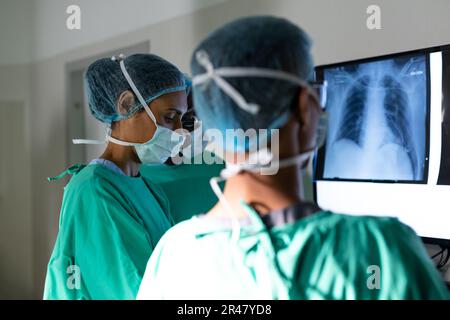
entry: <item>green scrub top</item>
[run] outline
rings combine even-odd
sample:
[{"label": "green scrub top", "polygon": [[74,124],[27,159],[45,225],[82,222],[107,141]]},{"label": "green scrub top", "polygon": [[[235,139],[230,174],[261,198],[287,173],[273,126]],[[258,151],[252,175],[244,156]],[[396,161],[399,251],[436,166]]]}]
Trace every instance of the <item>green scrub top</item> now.
[{"label": "green scrub top", "polygon": [[209,181],[213,177],[219,176],[221,170],[225,167],[224,164],[203,164],[183,164],[171,166],[167,165],[143,165],[140,170],[142,175],[151,181],[159,185],[164,191],[169,201],[171,209],[171,215],[176,223],[189,219],[195,215],[207,212],[218,202],[217,197],[212,190]]},{"label": "green scrub top", "polygon": [[421,241],[411,229],[394,218],[351,216],[324,211],[287,223],[268,228],[251,208],[247,208],[251,214],[248,219],[242,220],[240,238],[237,243],[231,241],[231,219],[208,217],[194,217],[175,226],[164,235],[150,258],[138,295],[137,299],[328,299],[332,300],[349,299],[449,299],[449,294],[442,279],[427,254]]},{"label": "green scrub top", "polygon": [[103,165],[91,164],[87,166],[80,165],[72,167],[69,172],[75,174],[65,188],[60,217],[59,231],[55,246],[48,265],[44,294],[44,299],[135,299],[148,259],[160,238],[173,224],[169,212],[169,205],[162,190],[144,177],[130,177],[111,170]]}]

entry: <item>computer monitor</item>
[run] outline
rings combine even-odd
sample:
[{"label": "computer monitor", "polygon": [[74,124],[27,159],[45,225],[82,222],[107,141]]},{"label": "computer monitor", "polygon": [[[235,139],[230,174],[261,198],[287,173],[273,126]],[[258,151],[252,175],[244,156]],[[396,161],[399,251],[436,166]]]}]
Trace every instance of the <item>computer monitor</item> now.
[{"label": "computer monitor", "polygon": [[428,242],[450,244],[450,45],[435,47],[321,66],[316,67],[316,80],[326,80],[328,85],[326,110],[329,116],[329,125],[326,143],[318,152],[315,159],[314,188],[316,200],[320,207],[341,213],[364,215],[395,216],[411,227]]}]

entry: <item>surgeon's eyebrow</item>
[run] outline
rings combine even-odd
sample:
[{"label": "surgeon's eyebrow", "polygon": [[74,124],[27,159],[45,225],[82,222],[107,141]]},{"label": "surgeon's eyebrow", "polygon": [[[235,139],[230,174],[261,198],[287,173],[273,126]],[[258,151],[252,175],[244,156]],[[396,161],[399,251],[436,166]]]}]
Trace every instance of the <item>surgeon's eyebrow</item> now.
[{"label": "surgeon's eyebrow", "polygon": [[[181,115],[185,113],[181,111],[180,110],[180,109],[176,107],[170,107],[166,110],[171,110],[175,112],[179,115]],[[183,108],[185,107],[181,107],[179,108]]]}]

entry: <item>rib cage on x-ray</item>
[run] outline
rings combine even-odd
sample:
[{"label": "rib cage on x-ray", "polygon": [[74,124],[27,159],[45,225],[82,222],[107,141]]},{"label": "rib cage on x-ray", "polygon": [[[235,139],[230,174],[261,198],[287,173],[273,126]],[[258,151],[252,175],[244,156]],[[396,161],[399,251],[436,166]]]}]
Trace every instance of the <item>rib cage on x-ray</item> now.
[{"label": "rib cage on x-ray", "polygon": [[347,139],[354,141],[357,145],[361,146],[362,133],[365,107],[367,98],[367,85],[370,80],[368,76],[364,76],[356,81],[356,82],[350,90],[345,102],[345,113],[344,113],[336,140]]},{"label": "rib cage on x-ray", "polygon": [[383,87],[386,91],[383,104],[386,117],[386,121],[389,128],[392,130],[394,142],[404,147],[412,164],[413,176],[416,177],[417,160],[411,133],[411,126],[408,119],[407,112],[409,110],[408,105],[408,97],[401,84],[392,77],[387,75],[382,80]]},{"label": "rib cage on x-ray", "polygon": [[[416,174],[417,161],[413,144],[411,140],[410,126],[407,115],[408,107],[408,98],[401,84],[389,75],[385,75],[380,82],[378,87],[383,88],[384,97],[383,102],[385,121],[392,134],[390,136],[391,141],[384,141],[394,143],[404,147],[411,162],[411,166],[414,178]],[[350,89],[345,102],[345,112],[342,119],[336,139],[337,141],[341,139],[348,139],[354,141],[357,145],[362,146],[363,133],[365,121],[370,121],[370,119],[365,118],[368,95],[368,89],[370,85],[378,85],[373,83],[375,81],[366,75],[357,80]]]},{"label": "rib cage on x-ray", "polygon": [[[331,136],[328,136],[326,161],[324,177],[336,178],[413,180],[421,180],[423,175],[423,159],[418,158],[419,154],[424,154],[424,127],[416,126],[425,124],[426,105],[425,66],[424,60],[411,58],[403,61],[382,61],[345,68],[331,69],[327,75],[327,80],[331,82],[332,97],[330,118],[338,120]],[[388,163],[389,169],[385,168]]]}]

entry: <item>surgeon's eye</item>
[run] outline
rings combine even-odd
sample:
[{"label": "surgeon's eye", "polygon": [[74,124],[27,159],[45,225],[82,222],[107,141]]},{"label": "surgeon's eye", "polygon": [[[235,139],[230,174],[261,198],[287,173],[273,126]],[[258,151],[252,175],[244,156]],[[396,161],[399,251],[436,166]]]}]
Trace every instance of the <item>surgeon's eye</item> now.
[{"label": "surgeon's eye", "polygon": [[177,120],[178,116],[176,113],[172,113],[164,115],[164,117],[165,121],[169,122],[173,122]]}]

